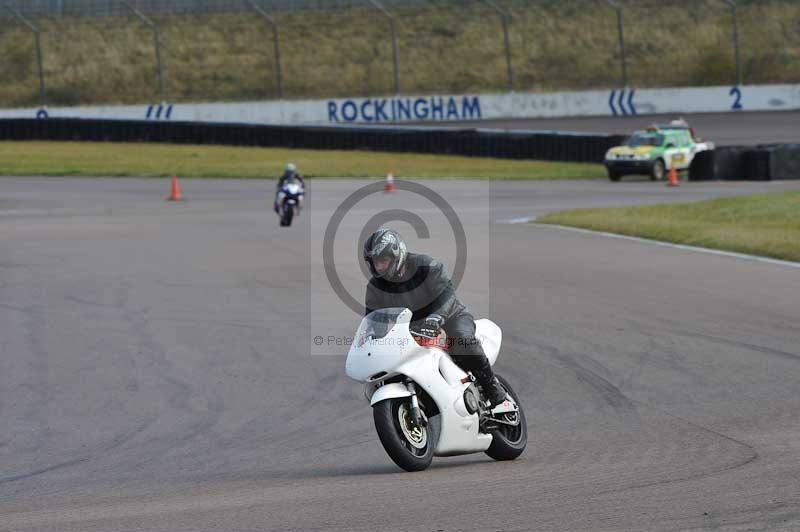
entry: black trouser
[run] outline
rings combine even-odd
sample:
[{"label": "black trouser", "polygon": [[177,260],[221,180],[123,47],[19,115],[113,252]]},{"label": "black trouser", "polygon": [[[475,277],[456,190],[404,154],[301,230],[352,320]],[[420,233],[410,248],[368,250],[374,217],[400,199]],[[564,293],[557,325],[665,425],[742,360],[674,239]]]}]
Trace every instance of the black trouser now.
[{"label": "black trouser", "polygon": [[490,382],[494,375],[490,364],[479,341],[475,336],[476,328],[474,319],[471,314],[464,312],[448,319],[443,328],[447,334],[448,350],[451,357],[463,370],[472,372],[482,385]]}]

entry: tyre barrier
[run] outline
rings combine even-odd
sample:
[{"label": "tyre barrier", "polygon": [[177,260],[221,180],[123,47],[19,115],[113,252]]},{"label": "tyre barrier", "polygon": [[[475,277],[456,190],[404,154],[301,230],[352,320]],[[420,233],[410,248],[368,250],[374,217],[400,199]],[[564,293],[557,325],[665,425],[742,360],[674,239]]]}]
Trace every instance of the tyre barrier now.
[{"label": "tyre barrier", "polygon": [[531,159],[576,162],[601,162],[607,149],[621,143],[625,136],[615,135],[545,131],[474,129],[450,127],[378,126],[285,126],[192,122],[175,122],[49,118],[45,119],[0,119],[0,140],[44,140],[144,142],[157,142],[345,150],[371,150],[459,155],[519,159]]},{"label": "tyre barrier", "polygon": [[748,176],[745,171],[744,154],[748,148],[737,146],[726,146],[724,147],[718,147],[712,152],[713,164],[713,174],[712,179],[739,180],[747,179]]},{"label": "tyre barrier", "polygon": [[714,150],[698,152],[690,164],[688,176],[690,181],[704,181],[713,180],[715,175],[715,170],[714,166],[715,162],[715,154]]},{"label": "tyre barrier", "polygon": [[693,181],[706,180],[753,180],[758,181],[800,179],[800,144],[777,144],[773,145],[747,146],[726,146],[718,147],[714,150],[697,154],[689,170],[689,179]]},{"label": "tyre barrier", "polygon": [[[469,156],[600,163],[609,148],[620,144],[627,136],[621,135],[523,130],[472,129],[451,127],[377,126],[287,126],[194,122],[179,122],[54,118],[33,119],[0,119],[0,140],[33,140],[155,142],[343,150],[368,150],[459,155]],[[697,154],[689,169],[689,180],[745,180],[800,179],[800,143],[756,146],[725,146]]]},{"label": "tyre barrier", "polygon": [[785,145],[775,145],[765,150],[769,152],[770,179],[781,180],[800,179],[800,144]]}]

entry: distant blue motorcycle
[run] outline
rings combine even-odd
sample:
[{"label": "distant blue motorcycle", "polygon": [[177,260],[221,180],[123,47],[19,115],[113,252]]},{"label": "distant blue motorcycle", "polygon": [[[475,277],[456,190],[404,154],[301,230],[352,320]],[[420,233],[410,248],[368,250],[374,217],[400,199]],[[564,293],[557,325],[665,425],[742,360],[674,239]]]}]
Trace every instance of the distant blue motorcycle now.
[{"label": "distant blue motorcycle", "polygon": [[283,185],[279,192],[277,201],[278,205],[278,213],[281,226],[290,226],[293,219],[302,207],[302,203],[304,195],[304,186],[298,179],[289,179]]}]

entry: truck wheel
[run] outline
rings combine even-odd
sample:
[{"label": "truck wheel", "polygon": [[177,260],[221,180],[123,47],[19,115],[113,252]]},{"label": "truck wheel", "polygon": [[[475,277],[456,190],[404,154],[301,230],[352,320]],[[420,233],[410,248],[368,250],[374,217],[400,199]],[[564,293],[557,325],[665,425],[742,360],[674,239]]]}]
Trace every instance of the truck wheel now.
[{"label": "truck wheel", "polygon": [[654,163],[652,170],[651,169],[650,179],[654,181],[659,181],[664,179],[666,173],[665,164],[662,159],[657,159]]}]

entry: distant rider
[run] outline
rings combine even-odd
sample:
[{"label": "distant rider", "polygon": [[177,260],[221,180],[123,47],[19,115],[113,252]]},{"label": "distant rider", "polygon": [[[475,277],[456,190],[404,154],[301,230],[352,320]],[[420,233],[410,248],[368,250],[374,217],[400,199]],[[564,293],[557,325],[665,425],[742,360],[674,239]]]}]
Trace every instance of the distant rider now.
[{"label": "distant rider", "polygon": [[[304,189],[304,182],[302,178],[297,172],[295,164],[291,163],[287,163],[284,169],[283,175],[280,177],[276,187],[274,202],[274,212],[279,213],[279,208],[281,197],[281,192],[282,188],[287,181],[294,179],[296,179]],[[299,200],[298,207],[302,207],[302,199]]]},{"label": "distant rider", "polygon": [[453,286],[441,263],[427,255],[407,252],[405,244],[398,232],[387,229],[380,229],[368,237],[363,246],[363,258],[368,264],[372,276],[367,286],[365,301],[365,315],[377,309],[396,307],[409,308],[412,312],[411,331],[416,335],[435,338],[443,328],[447,335],[450,356],[463,370],[472,372],[492,406],[502,403],[508,395],[497,379],[479,341],[475,337],[476,326],[473,316],[467,312],[465,305],[458,300]]}]

